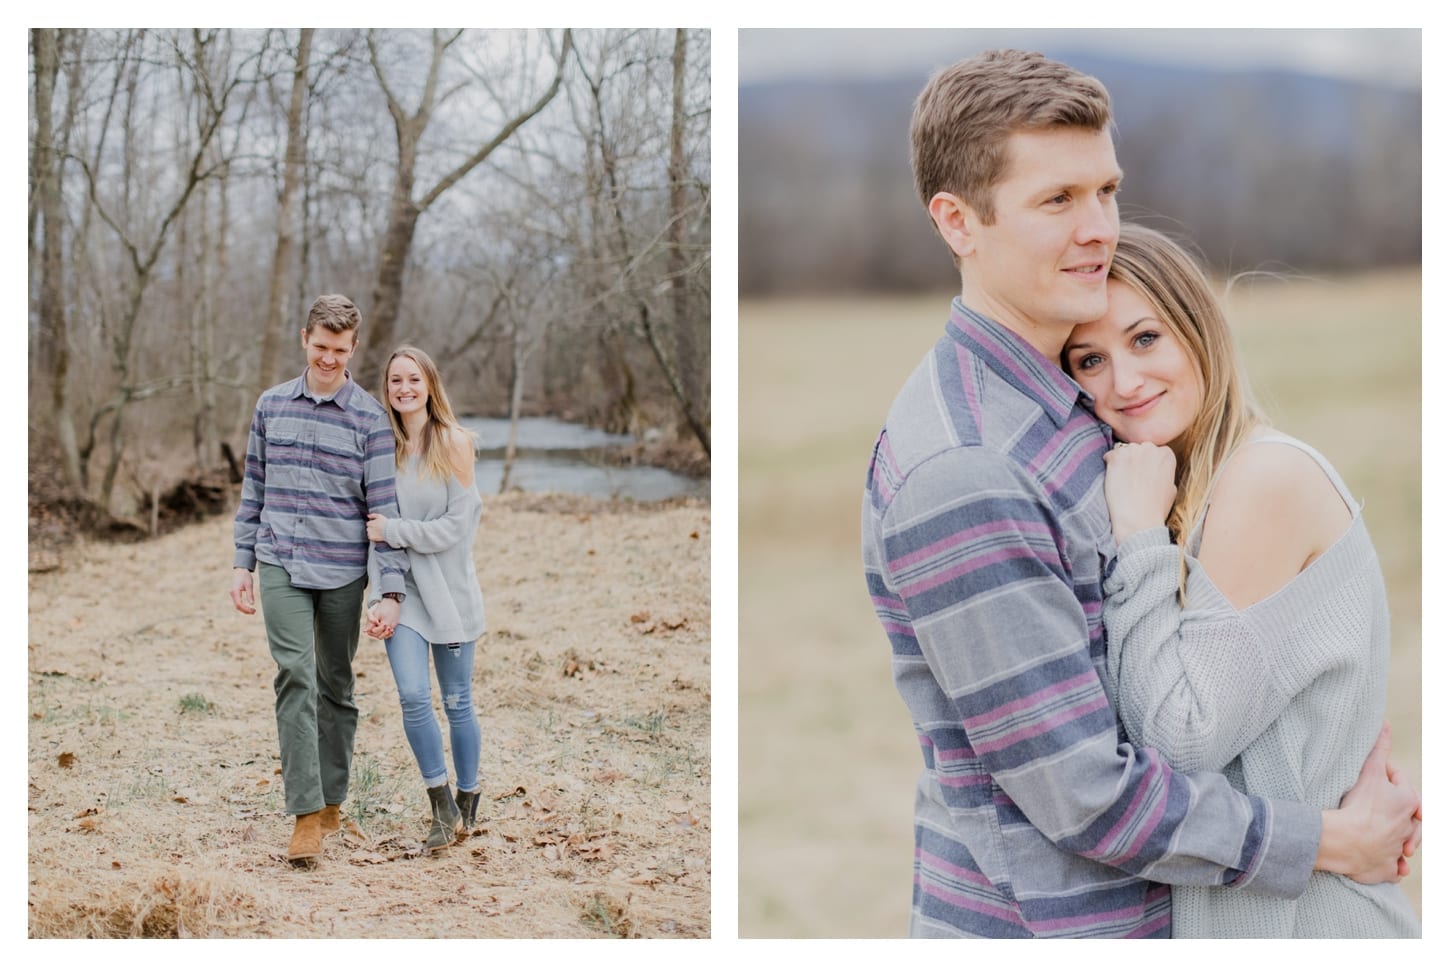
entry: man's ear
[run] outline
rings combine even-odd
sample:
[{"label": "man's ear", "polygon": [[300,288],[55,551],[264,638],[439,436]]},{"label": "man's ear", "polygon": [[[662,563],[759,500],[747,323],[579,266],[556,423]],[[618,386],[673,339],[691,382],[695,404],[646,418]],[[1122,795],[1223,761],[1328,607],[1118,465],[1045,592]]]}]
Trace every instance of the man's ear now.
[{"label": "man's ear", "polygon": [[976,240],[974,230],[978,223],[976,216],[967,203],[958,196],[948,192],[939,192],[928,202],[928,211],[939,233],[957,258],[973,255]]}]

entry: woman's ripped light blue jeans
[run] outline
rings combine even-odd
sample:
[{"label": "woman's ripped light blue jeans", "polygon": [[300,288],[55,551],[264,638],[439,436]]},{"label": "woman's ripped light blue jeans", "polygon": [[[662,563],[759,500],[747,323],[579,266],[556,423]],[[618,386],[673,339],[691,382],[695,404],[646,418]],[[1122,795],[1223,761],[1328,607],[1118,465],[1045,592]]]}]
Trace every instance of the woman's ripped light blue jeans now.
[{"label": "woman's ripped light blue jeans", "polygon": [[448,778],[440,729],[434,714],[428,670],[430,650],[443,700],[442,704],[449,724],[450,742],[458,790],[471,792],[478,791],[478,766],[480,755],[480,731],[471,696],[472,673],[475,649],[475,643],[430,644],[412,628],[398,624],[393,636],[386,640],[386,650],[400,698],[405,733],[416,759],[426,787],[435,787],[446,782]]}]

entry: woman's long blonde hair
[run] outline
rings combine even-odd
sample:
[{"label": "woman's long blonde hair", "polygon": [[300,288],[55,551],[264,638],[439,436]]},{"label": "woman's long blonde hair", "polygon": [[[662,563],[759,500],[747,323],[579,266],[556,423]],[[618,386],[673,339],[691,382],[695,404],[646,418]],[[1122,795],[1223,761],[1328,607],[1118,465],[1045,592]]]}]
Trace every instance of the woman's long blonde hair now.
[{"label": "woman's long blonde hair", "polygon": [[426,407],[427,419],[417,445],[421,476],[445,479],[454,472],[449,457],[448,443],[454,434],[466,432],[459,423],[446,396],[438,369],[428,355],[420,349],[410,346],[401,346],[391,354],[383,370],[381,392],[395,438],[395,464],[400,468],[404,465],[409,439],[400,415],[388,400],[388,380],[392,362],[400,357],[407,357],[417,364],[423,375],[428,396]]},{"label": "woman's long blonde hair", "polygon": [[[1145,226],[1124,222],[1108,278],[1125,284],[1150,304],[1156,317],[1176,336],[1195,365],[1204,394],[1199,412],[1185,433],[1170,445],[1177,456],[1177,493],[1167,523],[1174,540],[1182,546],[1207,505],[1211,487],[1221,466],[1257,427],[1269,424],[1255,401],[1220,300],[1197,261],[1183,246],[1164,234]],[[1186,558],[1180,570],[1180,589],[1186,580]]]}]

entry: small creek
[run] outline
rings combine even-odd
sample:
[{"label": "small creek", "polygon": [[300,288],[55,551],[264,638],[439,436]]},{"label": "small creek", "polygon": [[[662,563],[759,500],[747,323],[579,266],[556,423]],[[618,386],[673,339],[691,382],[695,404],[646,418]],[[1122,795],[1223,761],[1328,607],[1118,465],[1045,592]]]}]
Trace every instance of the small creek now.
[{"label": "small creek", "polygon": [[[708,481],[698,480],[661,468],[645,466],[609,466],[603,456],[609,449],[635,443],[630,435],[608,433],[589,427],[547,417],[532,417],[519,419],[515,460],[509,486],[528,492],[558,492],[648,502],[680,496],[708,496]],[[460,422],[478,437],[477,486],[482,494],[497,494],[502,477],[510,421],[496,418],[460,417]]]}]

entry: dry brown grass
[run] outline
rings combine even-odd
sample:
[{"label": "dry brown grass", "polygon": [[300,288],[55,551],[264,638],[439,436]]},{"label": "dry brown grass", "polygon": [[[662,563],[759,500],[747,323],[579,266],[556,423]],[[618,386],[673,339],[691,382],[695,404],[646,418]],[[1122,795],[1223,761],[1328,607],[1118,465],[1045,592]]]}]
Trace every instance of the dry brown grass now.
[{"label": "dry brown grass", "polygon": [[[910,905],[912,793],[922,763],[907,710],[892,685],[887,644],[866,597],[860,562],[859,518],[868,456],[892,398],[944,326],[948,294],[919,298],[745,303],[740,312],[740,829],[740,933],[751,937],[892,937],[904,934]],[[1421,789],[1420,414],[1420,274],[1414,271],[1349,278],[1275,282],[1242,289],[1232,303],[1251,373],[1278,426],[1323,450],[1362,501],[1390,591],[1393,631],[1389,716],[1394,730],[1394,759]],[[1404,887],[1418,909],[1422,855]]]},{"label": "dry brown grass", "polygon": [[219,518],[140,545],[78,544],[59,570],[30,577],[29,702],[29,934],[33,937],[701,937],[710,934],[709,507],[696,501],[649,509],[568,498],[488,497],[475,554],[490,620],[475,666],[475,698],[484,735],[480,827],[466,842],[429,858],[418,849],[426,830],[426,798],[402,728],[396,693],[381,643],[363,638],[356,661],[360,715],[346,833],[330,839],[316,868],[293,868],[284,858],[292,821],[284,815],[272,703],[273,673],[259,616],[237,615],[227,599],[231,521]]}]

